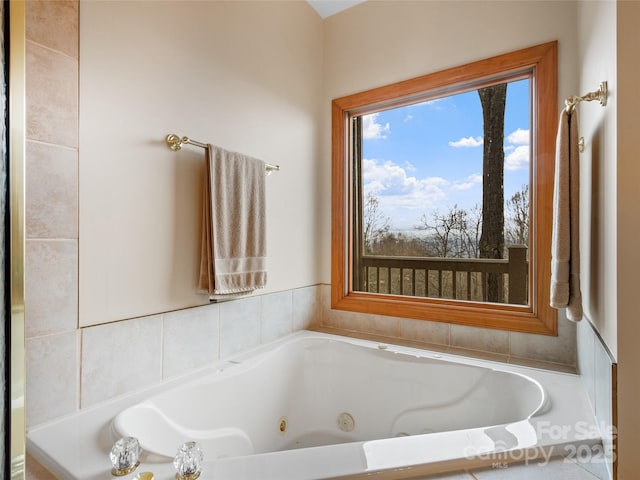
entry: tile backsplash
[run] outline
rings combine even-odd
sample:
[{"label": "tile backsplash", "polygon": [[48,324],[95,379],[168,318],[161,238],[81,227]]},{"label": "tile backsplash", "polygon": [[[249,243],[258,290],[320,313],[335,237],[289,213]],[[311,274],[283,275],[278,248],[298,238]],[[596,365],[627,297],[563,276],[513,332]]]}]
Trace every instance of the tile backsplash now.
[{"label": "tile backsplash", "polygon": [[460,350],[467,353],[507,362],[521,363],[542,362],[541,366],[568,371],[576,371],[576,323],[566,320],[563,314],[559,314],[558,323],[558,336],[539,335],[443,323],[332,310],[330,306],[330,286],[325,284],[322,288],[323,300],[323,312],[321,327],[349,334],[379,335],[393,340],[423,344],[432,348]]},{"label": "tile backsplash", "polygon": [[311,286],[269,294],[249,296],[235,300],[82,328],[68,332],[31,337],[27,341],[27,426],[33,426],[72,412],[183,374],[234,354],[278,339],[299,330],[313,328],[318,325],[321,314],[321,286]]},{"label": "tile backsplash", "polygon": [[599,426],[603,442],[604,457],[610,478],[614,478],[615,438],[614,395],[616,388],[616,371],[617,365],[604,343],[590,322],[585,319],[578,324],[577,333],[578,369],[586,389],[596,419]]},{"label": "tile backsplash", "polygon": [[26,100],[25,211],[26,242],[25,253],[25,279],[26,395],[27,425],[34,425],[71,412],[78,408],[80,396],[80,370],[81,332],[78,328],[78,133],[79,51],[78,28],[79,0],[32,0],[25,4],[26,50]]},{"label": "tile backsplash", "polygon": [[[531,335],[481,328],[374,315],[365,315],[332,310],[329,302],[330,286],[317,285],[268,294],[242,297],[235,300],[82,328],[68,331],[54,332],[34,330],[27,343],[28,426],[32,426],[75,411],[186,373],[215,361],[278,339],[301,329],[329,328],[337,333],[375,335],[512,362],[536,360],[543,362],[543,366],[571,371],[575,366],[576,357],[575,334],[576,324],[560,319],[558,337]],[[50,403],[50,396],[40,393],[49,391],[59,396],[54,408]]]}]

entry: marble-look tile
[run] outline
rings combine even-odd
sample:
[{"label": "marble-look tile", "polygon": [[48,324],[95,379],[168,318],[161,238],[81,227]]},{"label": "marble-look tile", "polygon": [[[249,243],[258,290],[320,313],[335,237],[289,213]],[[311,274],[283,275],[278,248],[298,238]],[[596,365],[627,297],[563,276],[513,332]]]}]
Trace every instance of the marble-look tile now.
[{"label": "marble-look tile", "polygon": [[162,364],[163,380],[178,375],[187,373],[194,369],[204,366],[218,359],[219,355],[219,306],[215,304],[180,310],[165,314],[163,321],[163,360]]},{"label": "marble-look tile", "polygon": [[507,363],[533,368],[547,370],[571,374],[578,374],[577,370],[575,366],[561,364],[557,363],[541,361],[542,360],[529,359],[520,357],[510,356]]},{"label": "marble-look tile", "polygon": [[26,238],[37,238],[73,239],[78,237],[78,152],[72,149],[28,141],[26,145]]},{"label": "marble-look tile", "polygon": [[331,310],[331,285],[323,284],[320,286],[321,306],[321,310],[320,325],[327,325],[327,321]]},{"label": "marble-look tile", "polygon": [[563,315],[559,315],[558,322],[558,336],[539,335],[535,334],[515,332],[510,332],[511,340],[510,354],[515,356],[535,359],[570,365],[575,365],[576,361],[576,323],[568,320]]},{"label": "marble-look tile", "polygon": [[264,295],[261,298],[262,302],[261,323],[261,343],[267,343],[271,341],[276,340],[292,333],[293,317],[293,294],[291,290]]},{"label": "marble-look tile", "polygon": [[95,404],[129,392],[135,391],[161,381],[162,315],[145,317],[90,327],[82,329],[82,366],[81,407],[85,408]]},{"label": "marble-look tile", "polygon": [[492,353],[509,354],[509,332],[501,330],[480,328],[461,325],[451,325],[451,346],[488,352]]},{"label": "marble-look tile", "polygon": [[27,39],[63,53],[78,59],[78,46],[79,2],[75,0],[29,0],[26,4],[25,19],[26,35]]},{"label": "marble-look tile", "polygon": [[293,290],[293,331],[316,328],[320,323],[321,315],[321,295],[321,286],[314,286],[299,288]]},{"label": "marble-look tile", "polygon": [[592,326],[586,318],[578,323],[576,335],[577,347],[577,360],[578,370],[587,391],[592,407],[595,409],[595,346],[596,336]]},{"label": "marble-look tile", "polygon": [[255,347],[260,344],[261,304],[261,296],[256,296],[233,300],[223,302],[219,304],[220,324],[220,357],[225,358],[235,353]]},{"label": "marble-look tile", "polygon": [[394,317],[333,309],[331,309],[331,287],[327,285],[322,285],[322,318],[321,325],[327,327],[361,332],[369,334],[396,337],[399,335],[399,319]]},{"label": "marble-look tile", "polygon": [[27,42],[26,49],[26,137],[31,140],[35,140],[74,148],[78,147],[78,61],[67,56],[47,49],[31,42]]},{"label": "marble-look tile", "polygon": [[407,319],[401,318],[399,321],[399,337],[408,339],[414,341],[432,344],[449,345],[450,337],[450,324],[442,322],[434,322],[421,320]]},{"label": "marble-look tile", "polygon": [[367,315],[349,311],[329,309],[326,313],[323,319],[323,326],[345,330],[367,332],[366,328],[362,324],[365,319],[366,319]]},{"label": "marble-look tile", "polygon": [[555,458],[548,461],[529,462],[528,464],[501,464],[501,468],[493,468],[474,470],[471,472],[477,480],[538,480],[542,479],[547,480],[599,480],[597,477],[577,465],[572,460],[561,458]]},{"label": "marble-look tile", "polygon": [[77,291],[78,253],[76,240],[27,240],[25,254],[25,293],[26,297],[25,310],[25,330],[27,338],[73,330],[77,328]]},{"label": "marble-look tile", "polygon": [[509,363],[509,355],[502,353],[496,353],[488,351],[483,350],[479,350],[457,347],[449,347],[444,351],[451,354],[465,357],[504,363]]},{"label": "marble-look tile", "polygon": [[613,421],[612,402],[612,361],[599,338],[595,338],[595,345],[595,413],[597,421],[601,428],[601,433],[605,455],[609,470],[612,471],[613,465],[613,445],[614,433],[612,425]]},{"label": "marble-look tile", "polygon": [[399,318],[395,317],[371,314],[362,314],[357,314],[359,318],[357,324],[358,331],[369,334],[380,335],[397,338],[399,335]]},{"label": "marble-look tile", "polygon": [[55,335],[26,339],[26,420],[27,426],[34,426],[62,415],[74,412],[79,406],[79,337],[77,331]]}]

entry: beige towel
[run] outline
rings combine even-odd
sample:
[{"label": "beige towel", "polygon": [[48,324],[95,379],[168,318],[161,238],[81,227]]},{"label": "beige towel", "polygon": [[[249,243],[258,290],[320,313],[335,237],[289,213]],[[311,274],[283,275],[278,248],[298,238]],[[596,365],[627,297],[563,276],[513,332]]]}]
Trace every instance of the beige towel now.
[{"label": "beige towel", "polygon": [[554,184],[553,215],[551,291],[551,306],[555,308],[567,308],[567,318],[574,321],[580,321],[583,316],[580,282],[579,218],[579,166],[578,133],[578,118],[576,110],[569,114],[563,109],[560,117],[556,145],[555,186]]},{"label": "beige towel", "polygon": [[206,162],[206,169],[204,193],[202,243],[199,287],[201,291],[216,299],[246,294],[266,285],[265,178],[265,164],[260,160],[213,146],[209,145],[205,150]]}]

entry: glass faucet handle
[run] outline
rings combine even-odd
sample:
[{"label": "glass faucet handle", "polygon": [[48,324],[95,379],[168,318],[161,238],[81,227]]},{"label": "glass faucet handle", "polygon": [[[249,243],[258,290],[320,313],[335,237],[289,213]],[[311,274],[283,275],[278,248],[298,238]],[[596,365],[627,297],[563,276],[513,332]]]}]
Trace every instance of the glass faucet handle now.
[{"label": "glass faucet handle", "polygon": [[204,461],[204,453],[198,444],[193,441],[185,442],[179,449],[174,459],[174,466],[177,472],[176,476],[178,480],[195,480],[201,475],[201,466]]},{"label": "glass faucet handle", "polygon": [[140,456],[142,452],[139,442],[135,437],[123,437],[116,442],[113,446],[110,453],[110,459],[113,466],[111,473],[115,476],[124,476],[134,471],[140,465]]}]

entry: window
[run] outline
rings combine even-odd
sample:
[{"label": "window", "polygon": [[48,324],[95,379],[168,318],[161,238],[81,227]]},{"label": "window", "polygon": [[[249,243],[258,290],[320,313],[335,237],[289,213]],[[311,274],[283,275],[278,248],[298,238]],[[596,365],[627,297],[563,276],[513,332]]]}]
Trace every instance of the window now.
[{"label": "window", "polygon": [[551,214],[557,98],[557,42],[552,42],[333,100],[332,111],[332,308],[352,311],[547,334],[557,334],[555,311],[549,305]]}]

